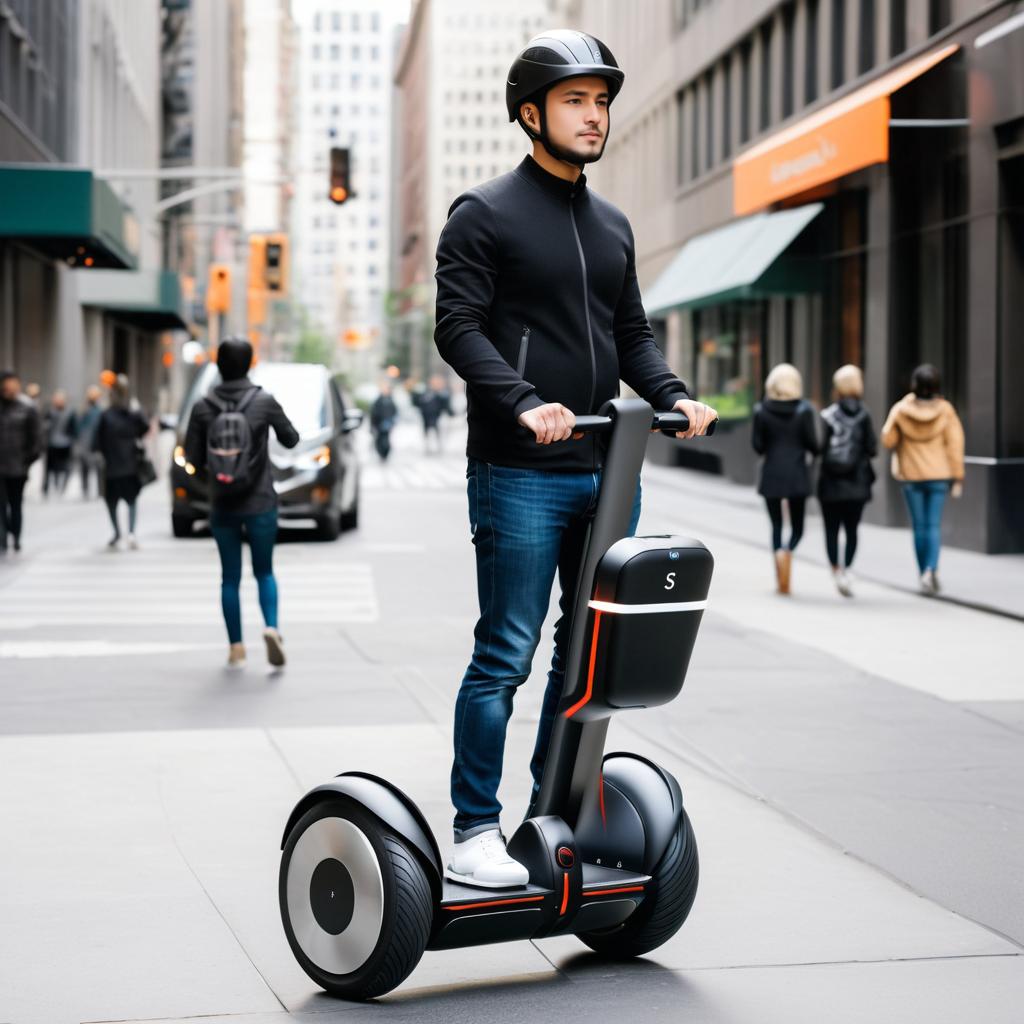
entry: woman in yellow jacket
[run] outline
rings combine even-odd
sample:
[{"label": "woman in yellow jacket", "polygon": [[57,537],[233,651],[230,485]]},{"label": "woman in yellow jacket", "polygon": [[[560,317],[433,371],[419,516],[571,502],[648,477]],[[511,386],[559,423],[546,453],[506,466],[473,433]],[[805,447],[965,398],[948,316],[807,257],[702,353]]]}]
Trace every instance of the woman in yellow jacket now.
[{"label": "woman in yellow jacket", "polygon": [[961,495],[964,472],[964,436],[961,422],[952,405],[940,395],[940,375],[934,366],[925,363],[912,371],[911,392],[893,406],[882,429],[881,440],[885,447],[893,450],[892,469],[894,477],[902,482],[904,495],[911,519],[922,592],[932,595],[940,591],[937,570],[941,540],[941,521],[947,493],[958,499]]}]

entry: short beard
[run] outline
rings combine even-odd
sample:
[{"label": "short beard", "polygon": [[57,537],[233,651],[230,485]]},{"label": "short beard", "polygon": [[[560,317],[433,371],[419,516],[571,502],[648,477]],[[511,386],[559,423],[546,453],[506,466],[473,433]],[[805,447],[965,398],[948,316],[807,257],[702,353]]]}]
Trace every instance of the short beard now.
[{"label": "short beard", "polygon": [[540,141],[550,155],[559,160],[578,166],[596,162],[601,159],[607,142],[607,136],[604,137],[600,150],[595,153],[581,154],[570,148],[561,146],[548,138],[540,137]]}]

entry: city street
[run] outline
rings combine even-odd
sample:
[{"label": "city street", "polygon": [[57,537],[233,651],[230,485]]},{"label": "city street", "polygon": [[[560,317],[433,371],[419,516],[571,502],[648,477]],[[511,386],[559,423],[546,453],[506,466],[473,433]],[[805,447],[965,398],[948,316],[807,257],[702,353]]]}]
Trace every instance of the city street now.
[{"label": "city street", "polygon": [[[393,460],[383,468],[364,451],[360,528],[329,545],[287,530],[275,552],[288,666],[276,673],[264,661],[254,583],[242,584],[249,667],[228,671],[213,539],[173,540],[164,481],[143,492],[138,551],[109,552],[105,508],[79,498],[75,480],[62,500],[26,499],[25,551],[0,562],[0,807],[0,1022],[198,1021],[242,1024],[382,1019],[423,1022],[644,1020],[710,1022],[1018,1022],[1024,1002],[1024,626],[1015,618],[921,597],[901,586],[859,577],[852,601],[837,595],[824,568],[820,519],[812,517],[795,565],[793,597],[774,595],[767,521],[751,490],[691,472],[651,465],[645,473],[641,533],[678,533],[703,538],[717,560],[710,601],[684,691],[670,706],[615,718],[608,749],[633,749],[665,765],[680,781],[701,852],[701,884],[690,919],[671,941],[640,961],[609,964],[571,937],[428,953],[406,983],[372,1005],[331,1000],[303,974],[287,946],[278,911],[277,874],[285,818],[303,791],[346,769],[385,774],[417,799],[445,851],[450,829],[448,782],[453,701],[471,647],[476,598],[459,433],[450,434],[445,456],[421,455],[418,429],[400,428]],[[522,814],[551,627],[549,620],[531,679],[520,693],[509,735],[502,795],[509,832]],[[862,537],[864,575],[883,549],[914,583],[908,534],[878,527]],[[998,563],[1002,587],[1019,601],[1024,574],[1019,558]],[[948,589],[970,575],[965,553],[949,552]]]}]

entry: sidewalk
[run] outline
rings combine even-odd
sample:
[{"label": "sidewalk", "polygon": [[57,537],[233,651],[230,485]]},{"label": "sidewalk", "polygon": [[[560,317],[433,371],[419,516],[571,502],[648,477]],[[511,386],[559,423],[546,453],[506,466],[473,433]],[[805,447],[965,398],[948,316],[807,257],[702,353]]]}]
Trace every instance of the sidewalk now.
[{"label": "sidewalk", "polygon": [[[692,511],[704,532],[710,530],[764,550],[766,573],[769,569],[769,524],[763,502],[752,487],[733,483],[725,478],[689,469],[646,464],[643,477],[684,493],[688,515]],[[1024,555],[988,555],[944,545],[941,558],[942,592],[937,599],[1024,621]],[[910,529],[861,523],[854,576],[907,592],[917,593],[917,577]],[[804,537],[795,555],[796,561],[827,568],[823,526],[817,499],[809,502]]]}]

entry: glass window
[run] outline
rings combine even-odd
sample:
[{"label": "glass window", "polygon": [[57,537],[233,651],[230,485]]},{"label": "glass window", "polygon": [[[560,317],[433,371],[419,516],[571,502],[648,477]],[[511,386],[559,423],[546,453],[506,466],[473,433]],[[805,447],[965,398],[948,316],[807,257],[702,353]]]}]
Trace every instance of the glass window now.
[{"label": "glass window", "polygon": [[906,0],[890,0],[890,56],[896,57],[905,50],[907,45],[907,15]]},{"label": "glass window", "polygon": [[795,87],[794,83],[795,73],[795,5],[791,3],[782,9],[782,56],[781,60],[782,86],[782,118],[787,118],[794,112],[795,102]]},{"label": "glass window", "polygon": [[860,21],[858,39],[858,73],[863,74],[870,70],[875,64],[875,27],[876,13],[874,0],[860,0]]},{"label": "glass window", "polygon": [[831,66],[830,82],[832,89],[840,88],[845,79],[844,46],[845,36],[845,0],[831,0],[831,11],[832,17],[830,38],[831,42],[830,48]]},{"label": "glass window", "polygon": [[750,138],[751,134],[751,54],[752,48],[750,40],[746,40],[740,46],[740,99],[739,122],[739,140],[741,145],[745,144]]},{"label": "glass window", "polygon": [[761,42],[760,51],[761,55],[760,68],[760,104],[759,127],[761,131],[767,130],[771,122],[772,68],[772,47],[773,25],[769,20],[762,27],[760,33]]},{"label": "glass window", "polygon": [[819,0],[808,0],[806,12],[805,63],[804,98],[805,105],[812,103],[818,98],[818,84],[819,68],[818,64]]},{"label": "glass window", "polygon": [[691,151],[691,179],[696,179],[700,173],[699,155],[700,149],[700,110],[698,85],[696,84],[688,91],[689,99],[688,105],[691,129],[690,133]]},{"label": "glass window", "polygon": [[705,158],[704,163],[705,169],[711,169],[715,162],[714,131],[714,77],[713,72],[709,72],[705,77],[704,95],[705,101],[704,119],[705,123]]},{"label": "glass window", "polygon": [[331,14],[331,30],[337,32],[341,30],[341,15],[338,11]]},{"label": "glass window", "polygon": [[929,0],[929,33],[934,34],[940,31],[949,25],[952,17],[951,6],[950,0]]},{"label": "glass window", "polygon": [[725,160],[730,157],[732,149],[732,65],[730,56],[726,56],[722,63],[722,155]]},{"label": "glass window", "polygon": [[329,48],[329,56],[332,61],[336,61],[340,59],[340,46],[337,44],[331,44]]},{"label": "glass window", "polygon": [[321,60],[321,46],[318,44],[314,44],[312,47],[312,60]]},{"label": "glass window", "polygon": [[351,17],[351,28],[353,32],[359,32],[361,24],[360,15],[358,12],[354,12]]}]

